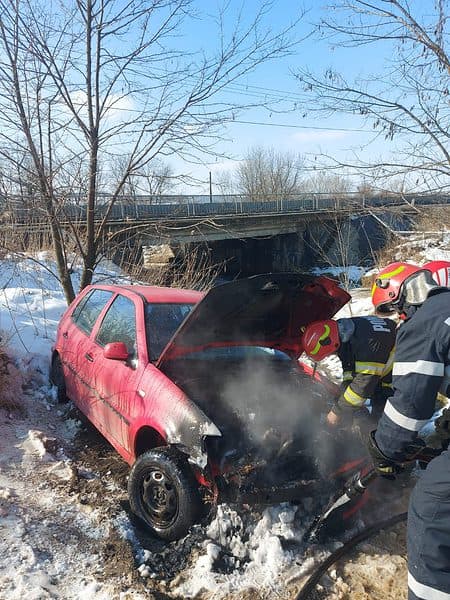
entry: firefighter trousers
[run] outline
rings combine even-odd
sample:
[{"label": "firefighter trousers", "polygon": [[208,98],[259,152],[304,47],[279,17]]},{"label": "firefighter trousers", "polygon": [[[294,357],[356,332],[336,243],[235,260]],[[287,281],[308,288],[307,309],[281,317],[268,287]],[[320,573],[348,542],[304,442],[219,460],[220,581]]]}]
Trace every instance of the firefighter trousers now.
[{"label": "firefighter trousers", "polygon": [[408,600],[450,600],[450,451],[446,451],[431,461],[417,483],[411,495],[409,506],[407,531],[408,549]]}]

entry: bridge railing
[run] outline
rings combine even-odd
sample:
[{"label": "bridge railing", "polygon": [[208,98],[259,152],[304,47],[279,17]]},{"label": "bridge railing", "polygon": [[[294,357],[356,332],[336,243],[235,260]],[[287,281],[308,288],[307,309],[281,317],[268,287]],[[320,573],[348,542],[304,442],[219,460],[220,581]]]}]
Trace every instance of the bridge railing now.
[{"label": "bridge railing", "polygon": [[[168,201],[169,196],[159,197],[163,202],[155,202],[155,197],[136,197],[134,202],[117,201],[110,211],[109,217],[110,221],[126,221],[164,219],[179,219],[197,217],[211,217],[219,216],[296,213],[342,211],[351,212],[384,207],[420,205],[450,203],[450,197],[437,195],[395,196],[391,197],[379,196],[366,198],[360,195],[333,197],[325,197],[318,195],[304,195],[297,197],[272,199],[264,201],[250,200],[243,196],[176,196],[177,201]],[[12,207],[11,216],[15,221],[26,223],[30,221],[39,222],[48,220],[43,210],[27,209],[18,203]],[[60,220],[84,222],[86,218],[86,207],[66,200],[62,205],[58,215]],[[96,206],[95,218],[99,220],[104,217],[108,209],[106,198],[102,196],[100,204]]]},{"label": "bridge railing", "polygon": [[[149,204],[137,203],[133,205],[121,204],[116,204],[113,208],[110,215],[111,220],[142,220],[159,218],[174,219],[180,218],[237,215],[291,213],[330,211],[356,211],[365,209],[404,205],[405,209],[412,204],[443,204],[443,197],[417,197],[407,201],[401,198],[376,197],[372,198],[324,198],[311,196],[303,198],[262,201],[251,201],[236,197],[226,202],[187,202],[183,204]],[[106,209],[99,208],[95,215],[100,218]]]}]

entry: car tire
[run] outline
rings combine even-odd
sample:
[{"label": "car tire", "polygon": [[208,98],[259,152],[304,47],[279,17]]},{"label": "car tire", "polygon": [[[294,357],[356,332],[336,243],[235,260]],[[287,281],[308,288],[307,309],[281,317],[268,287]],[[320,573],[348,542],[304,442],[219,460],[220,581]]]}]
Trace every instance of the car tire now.
[{"label": "car tire", "polygon": [[66,394],[66,388],[65,379],[63,371],[62,364],[61,360],[58,354],[53,357],[51,369],[50,378],[51,383],[57,388],[56,398],[58,403],[64,403],[68,401],[68,398]]},{"label": "car tire", "polygon": [[185,457],[173,449],[164,447],[148,451],[138,457],[131,470],[128,482],[128,492],[131,510],[160,538],[166,541],[171,541],[179,539],[185,536],[190,528],[198,519],[201,513],[202,505],[197,483]]}]

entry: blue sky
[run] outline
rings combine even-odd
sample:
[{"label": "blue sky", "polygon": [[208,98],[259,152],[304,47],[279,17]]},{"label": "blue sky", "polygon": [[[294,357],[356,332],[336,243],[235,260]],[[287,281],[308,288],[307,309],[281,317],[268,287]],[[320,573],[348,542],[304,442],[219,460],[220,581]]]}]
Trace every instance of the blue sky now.
[{"label": "blue sky", "polygon": [[[299,153],[311,159],[324,153],[342,160],[358,155],[363,156],[368,153],[382,155],[393,149],[380,139],[368,149],[367,144],[373,137],[373,130],[357,116],[334,115],[327,118],[305,115],[299,102],[299,84],[293,74],[297,67],[308,66],[316,72],[322,72],[332,66],[352,78],[362,74],[367,75],[380,69],[385,58],[382,53],[388,51],[387,45],[378,48],[367,46],[355,49],[331,48],[326,41],[320,41],[315,37],[309,37],[300,43],[292,56],[266,63],[231,87],[222,97],[233,102],[238,96],[246,100],[265,94],[282,102],[271,110],[255,108],[240,114],[234,123],[228,124],[222,133],[225,139],[216,145],[216,150],[224,156],[215,159],[205,156],[203,164],[197,166],[187,165],[174,157],[167,159],[176,172],[188,172],[205,183],[198,186],[198,192],[208,193],[209,170],[213,175],[213,183],[219,172],[233,167],[236,161],[242,159],[248,149],[254,146],[270,146],[277,150]],[[302,8],[307,12],[295,31],[297,38],[306,37],[315,23],[328,14],[324,3],[306,0],[302,3],[289,0],[275,0],[269,19],[273,29],[281,29],[296,19]],[[215,47],[217,40],[211,33],[210,15],[222,4],[221,0],[196,0],[195,5],[198,10],[198,19],[189,23],[184,29],[180,44],[198,48],[199,39],[203,50],[207,53]],[[257,0],[244,1],[229,0],[230,11],[243,7],[243,19],[250,19],[260,5]]]},{"label": "blue sky", "polygon": [[[213,182],[219,172],[233,167],[234,161],[242,158],[248,149],[254,146],[271,146],[278,150],[298,153],[310,156],[326,153],[342,158],[364,146],[372,135],[371,130],[358,117],[350,118],[337,115],[326,119],[315,116],[304,116],[299,100],[299,83],[292,74],[297,67],[308,65],[321,72],[331,65],[346,69],[352,76],[378,67],[382,58],[378,53],[375,57],[372,48],[361,48],[357,51],[345,49],[331,50],[326,42],[311,38],[301,41],[292,56],[266,63],[231,87],[224,97],[232,101],[239,97],[250,100],[265,92],[270,98],[284,100],[271,111],[255,108],[240,114],[235,123],[227,125],[223,133],[226,139],[218,144],[216,148],[225,158],[212,159],[205,156],[203,165],[197,167],[187,166],[172,157],[168,161],[176,171],[185,169],[204,182],[204,187],[199,183],[199,190],[208,191],[209,170],[213,175]],[[320,1],[294,2],[287,0],[278,0],[274,5],[270,18],[271,26],[275,29],[284,27],[297,18],[302,8],[306,10],[306,15],[296,27],[295,35],[299,38],[305,37],[326,12]],[[217,39],[207,33],[210,29],[209,20],[203,16],[212,13],[221,3],[217,1],[199,0],[195,3],[199,12],[199,19],[184,29],[184,39],[179,43],[195,43],[201,35],[204,51],[213,50]],[[244,2],[244,16],[250,19],[259,5],[256,0]],[[372,151],[383,152],[380,145]]]}]

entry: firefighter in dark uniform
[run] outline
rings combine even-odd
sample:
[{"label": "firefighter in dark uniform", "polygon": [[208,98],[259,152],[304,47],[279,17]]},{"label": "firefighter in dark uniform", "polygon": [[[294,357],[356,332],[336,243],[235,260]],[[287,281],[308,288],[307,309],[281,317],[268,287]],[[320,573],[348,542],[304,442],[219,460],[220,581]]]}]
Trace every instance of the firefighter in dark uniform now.
[{"label": "firefighter in dark uniform", "polygon": [[303,349],[312,360],[319,361],[335,352],[341,361],[343,370],[343,380],[340,394],[326,419],[330,425],[345,424],[353,420],[353,415],[368,414],[364,406],[370,398],[372,409],[372,415],[376,423],[382,413],[386,400],[392,393],[391,387],[393,352],[396,334],[396,323],[390,319],[368,316],[314,322],[306,327],[302,339]]},{"label": "firefighter in dark uniform", "polygon": [[[398,330],[393,369],[393,395],[387,402],[376,432],[370,433],[369,450],[380,474],[393,475],[400,464],[408,458],[408,446],[417,442],[419,429],[433,416],[436,395],[439,391],[448,396],[450,389],[450,290],[438,285],[428,270],[404,263],[393,263],[382,270],[377,276],[372,292],[372,300],[378,314],[389,314],[396,311],[405,321]],[[450,454],[448,450],[431,461],[419,479],[411,495],[408,516],[408,600],[450,600]]]}]

